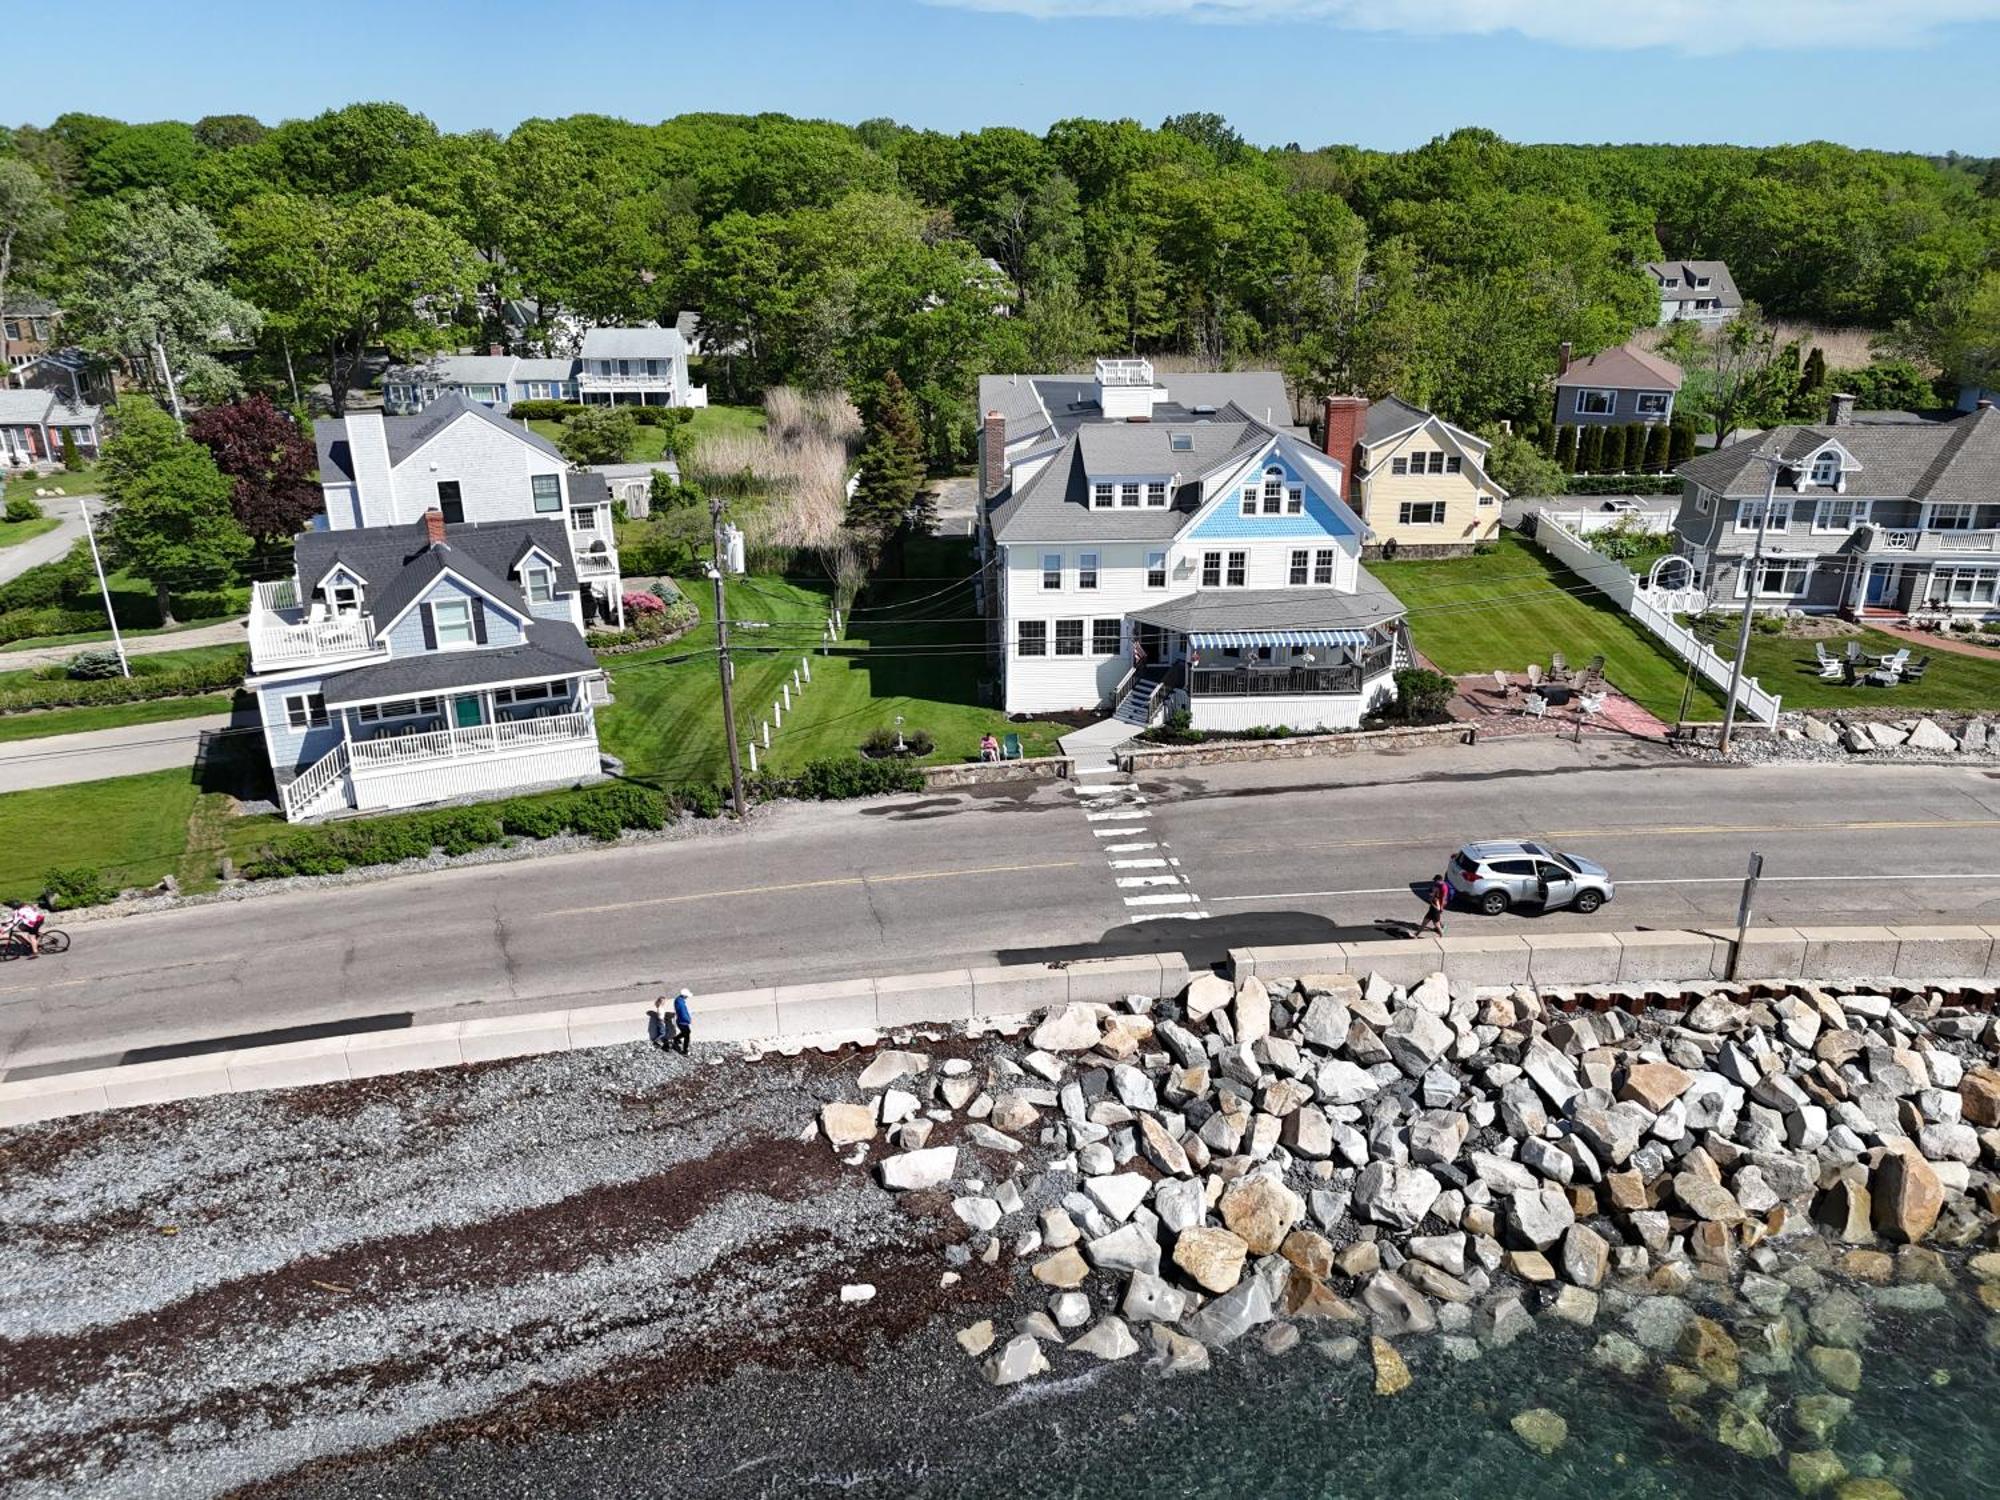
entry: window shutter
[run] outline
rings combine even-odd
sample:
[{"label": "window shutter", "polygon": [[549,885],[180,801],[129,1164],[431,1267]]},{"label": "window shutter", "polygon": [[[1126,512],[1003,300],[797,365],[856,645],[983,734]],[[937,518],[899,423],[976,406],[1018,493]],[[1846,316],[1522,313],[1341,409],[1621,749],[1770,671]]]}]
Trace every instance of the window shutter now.
[{"label": "window shutter", "polygon": [[437,639],[432,604],[427,601],[420,604],[420,619],[425,650],[433,651],[437,649]]},{"label": "window shutter", "polygon": [[477,643],[483,645],[488,643],[488,639],[485,608],[483,599],[476,597],[471,602],[472,619],[474,638]]}]

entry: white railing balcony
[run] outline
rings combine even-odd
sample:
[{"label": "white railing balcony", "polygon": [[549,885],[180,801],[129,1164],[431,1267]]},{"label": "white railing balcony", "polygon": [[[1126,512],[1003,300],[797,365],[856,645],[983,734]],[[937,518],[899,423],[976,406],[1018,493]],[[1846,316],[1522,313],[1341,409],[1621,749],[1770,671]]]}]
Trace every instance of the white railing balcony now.
[{"label": "white railing balcony", "polygon": [[635,369],[625,373],[578,372],[576,381],[579,393],[590,391],[619,393],[628,392],[663,393],[670,397],[675,388],[674,375],[667,370],[653,375]]},{"label": "white railing balcony", "polygon": [[1927,533],[1940,550],[1951,552],[1989,552],[2000,551],[2000,530],[1952,530]]},{"label": "white railing balcony", "polygon": [[620,572],[617,552],[607,546],[603,551],[593,550],[593,543],[582,537],[576,539],[573,549],[573,561],[579,575],[583,577],[593,577],[615,576]]},{"label": "white railing balcony", "polygon": [[1912,529],[1878,529],[1875,534],[1879,550],[1888,551],[1914,551],[1922,533]]},{"label": "white railing balcony", "polygon": [[292,579],[254,583],[248,631],[253,672],[372,654],[376,649],[374,626],[370,618],[357,614],[323,614],[300,606]]},{"label": "white railing balcony", "polygon": [[1095,361],[1095,376],[1098,384],[1106,386],[1151,386],[1154,382],[1154,370],[1149,360],[1141,358],[1100,358]]},{"label": "white railing balcony", "polygon": [[413,734],[382,733],[380,737],[349,741],[349,757],[353,775],[364,776],[373,771],[404,769],[417,764],[502,755],[595,739],[594,716],[589,707],[573,712]]}]

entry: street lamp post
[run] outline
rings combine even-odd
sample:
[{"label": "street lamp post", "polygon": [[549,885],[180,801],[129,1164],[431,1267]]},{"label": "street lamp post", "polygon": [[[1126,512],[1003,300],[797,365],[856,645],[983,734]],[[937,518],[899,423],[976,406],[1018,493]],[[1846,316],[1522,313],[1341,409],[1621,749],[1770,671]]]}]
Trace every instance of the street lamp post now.
[{"label": "street lamp post", "polygon": [[1766,494],[1758,517],[1748,576],[1744,582],[1744,601],[1736,650],[1725,708],[1725,716],[1718,746],[1720,753],[1727,755],[1731,749],[1734,720],[1745,667],[1765,538],[1775,500],[1775,492],[1780,470],[1788,464],[1778,455],[1758,454],[1757,458],[1766,464],[1769,471]]}]

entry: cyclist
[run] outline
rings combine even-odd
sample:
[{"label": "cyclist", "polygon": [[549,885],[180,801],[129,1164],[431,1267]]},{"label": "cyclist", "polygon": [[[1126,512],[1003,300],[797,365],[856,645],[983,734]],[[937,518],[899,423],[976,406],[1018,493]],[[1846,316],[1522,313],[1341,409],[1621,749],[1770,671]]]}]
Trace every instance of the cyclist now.
[{"label": "cyclist", "polygon": [[41,931],[46,922],[46,915],[31,903],[24,902],[16,905],[13,916],[8,925],[8,938],[18,933],[27,945],[29,959],[38,958],[40,950]]}]

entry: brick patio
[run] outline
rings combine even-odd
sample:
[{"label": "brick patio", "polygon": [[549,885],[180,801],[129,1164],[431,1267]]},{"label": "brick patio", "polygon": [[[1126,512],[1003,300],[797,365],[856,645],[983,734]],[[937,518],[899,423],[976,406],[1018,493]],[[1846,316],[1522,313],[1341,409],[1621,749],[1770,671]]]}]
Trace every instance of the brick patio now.
[{"label": "brick patio", "polygon": [[[1525,685],[1517,682],[1503,698],[1491,672],[1455,677],[1456,692],[1446,708],[1452,720],[1477,726],[1480,736],[1576,735],[1579,716],[1574,697],[1569,705],[1551,707],[1545,717],[1537,718],[1524,711]],[[1667,738],[1669,726],[1648,711],[1606,684],[1606,701],[1600,713],[1585,721],[1583,733],[1660,741]]]}]

